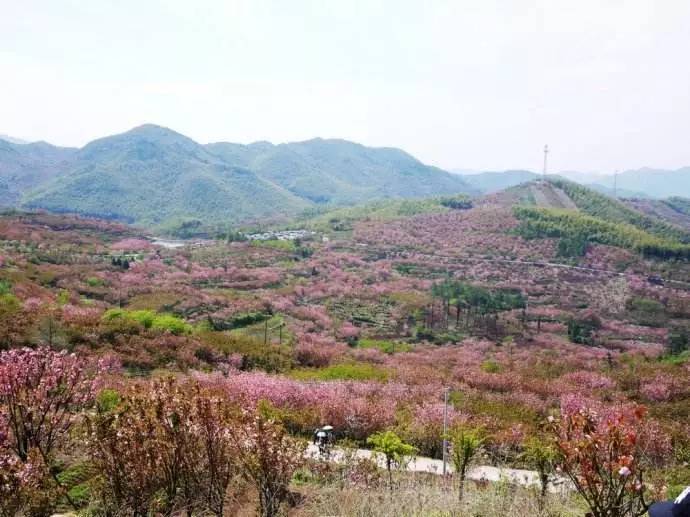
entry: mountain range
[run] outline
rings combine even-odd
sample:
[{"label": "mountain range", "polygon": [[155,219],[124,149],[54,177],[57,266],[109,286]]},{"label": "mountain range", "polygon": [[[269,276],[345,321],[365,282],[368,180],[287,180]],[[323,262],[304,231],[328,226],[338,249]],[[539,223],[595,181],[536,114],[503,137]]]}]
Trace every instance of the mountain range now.
[{"label": "mountain range", "polygon": [[[203,223],[234,223],[285,218],[312,208],[344,206],[385,199],[414,198],[459,194],[478,195],[496,192],[537,179],[542,175],[526,170],[491,172],[464,171],[454,174],[425,164],[400,149],[368,147],[344,140],[318,138],[301,142],[278,144],[262,141],[247,145],[224,142],[203,145],[173,130],[147,123],[124,133],[95,140],[80,148],[58,147],[45,142],[28,143],[0,135],[0,206],[33,208],[103,217],[154,227],[189,220],[197,220]],[[676,170],[643,169],[626,171],[617,176],[617,197],[645,199],[679,196],[690,197],[690,167]],[[610,197],[614,193],[611,176],[565,172],[561,175],[576,180]]]},{"label": "mountain range", "polygon": [[0,140],[0,204],[104,217],[150,226],[157,226],[174,220],[195,219],[205,222],[237,222],[269,217],[287,216],[321,205],[342,205],[387,198],[408,198],[461,193],[474,194],[479,193],[460,177],[423,163],[397,148],[372,148],[342,140],[313,139],[308,141],[276,145],[266,142],[245,145],[228,143],[200,144],[185,136],[166,128],[147,124],[121,134],[98,139],[79,149],[55,147],[45,143],[17,144]]},{"label": "mountain range", "polygon": [[[671,170],[644,168],[625,171],[618,174],[615,180],[615,189],[613,175],[579,173],[572,171],[564,171],[552,176],[562,177],[589,187],[607,195],[628,198],[665,198],[675,196],[690,197],[690,166],[681,169]],[[492,193],[540,178],[541,174],[525,170],[509,170],[498,172],[482,172],[460,173],[466,182],[484,193]]]}]

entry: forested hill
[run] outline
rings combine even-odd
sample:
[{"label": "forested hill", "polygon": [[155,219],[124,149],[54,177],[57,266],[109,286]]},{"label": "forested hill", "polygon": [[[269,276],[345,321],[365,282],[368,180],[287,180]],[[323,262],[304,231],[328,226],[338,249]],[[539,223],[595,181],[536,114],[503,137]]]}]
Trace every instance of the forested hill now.
[{"label": "forested hill", "polygon": [[[514,206],[514,214],[522,221],[519,233],[526,238],[551,237],[560,238],[559,247],[560,253],[567,256],[584,254],[591,243],[607,244],[637,251],[646,256],[668,259],[690,259],[690,233],[687,227],[679,223],[687,218],[688,200],[677,198],[658,203],[647,210],[640,210],[634,201],[615,199],[578,184],[563,179],[551,177],[546,181],[538,181],[517,186],[486,198],[484,202]],[[659,209],[657,205],[663,205],[665,210]]]},{"label": "forested hill", "polygon": [[[4,141],[0,143],[0,204],[6,206],[23,206],[61,212],[73,212],[155,226],[176,220],[197,219],[203,222],[234,222],[260,218],[293,215],[307,208],[322,205],[343,205],[363,201],[392,198],[416,198],[441,194],[476,193],[462,178],[423,164],[402,150],[387,148],[370,148],[347,141],[317,139],[296,143],[276,145],[264,142],[247,145],[224,143],[202,145],[172,130],[153,125],[143,125],[125,133],[96,140],[79,149],[62,149],[44,144],[17,145]],[[44,156],[37,156],[37,145],[45,146]]]},{"label": "forested hill", "polygon": [[77,150],[72,148],[65,148],[53,146],[44,142],[18,144],[0,138],[0,206],[15,206],[20,203],[22,194],[29,189],[46,182],[63,173],[69,168]]},{"label": "forested hill", "polygon": [[344,140],[316,138],[308,141],[276,145],[265,142],[261,142],[245,146],[227,143],[209,144],[207,149],[228,163],[249,168],[262,177],[274,182],[301,197],[316,203],[350,204],[388,198],[416,198],[444,194],[467,193],[479,193],[465,179],[437,168],[425,165],[400,149],[390,148],[372,148]]}]

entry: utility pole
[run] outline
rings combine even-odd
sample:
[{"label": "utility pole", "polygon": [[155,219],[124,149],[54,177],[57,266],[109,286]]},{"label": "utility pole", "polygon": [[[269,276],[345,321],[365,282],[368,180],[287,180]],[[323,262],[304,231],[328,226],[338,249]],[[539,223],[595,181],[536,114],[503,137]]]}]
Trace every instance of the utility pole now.
[{"label": "utility pole", "polygon": [[447,451],[448,447],[447,432],[447,420],[448,398],[448,388],[446,388],[444,392],[444,403],[443,426],[443,448],[442,452],[443,464],[442,473],[445,477],[447,473]]},{"label": "utility pole", "polygon": [[617,181],[618,171],[617,169],[614,173],[614,198],[617,199],[618,199],[617,192]]},{"label": "utility pole", "polygon": [[543,173],[543,180],[546,181],[547,167],[547,158],[549,151],[548,145],[547,143],[544,147],[544,152]]}]

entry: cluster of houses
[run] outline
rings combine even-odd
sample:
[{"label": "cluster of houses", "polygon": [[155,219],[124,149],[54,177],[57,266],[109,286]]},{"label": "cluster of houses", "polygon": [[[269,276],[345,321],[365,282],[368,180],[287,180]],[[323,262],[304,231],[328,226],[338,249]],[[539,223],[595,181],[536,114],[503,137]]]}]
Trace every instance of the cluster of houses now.
[{"label": "cluster of houses", "polygon": [[247,240],[257,240],[261,241],[268,240],[280,240],[284,241],[308,238],[316,233],[308,230],[301,229],[299,230],[268,231],[262,233],[246,234]]}]

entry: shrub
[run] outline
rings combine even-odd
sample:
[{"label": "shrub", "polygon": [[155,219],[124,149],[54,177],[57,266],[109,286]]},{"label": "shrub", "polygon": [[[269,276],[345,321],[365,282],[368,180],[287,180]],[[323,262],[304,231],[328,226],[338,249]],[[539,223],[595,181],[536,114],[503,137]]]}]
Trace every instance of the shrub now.
[{"label": "shrub", "polygon": [[242,424],[231,429],[233,444],[232,450],[239,468],[239,475],[255,486],[259,495],[258,514],[262,517],[274,517],[278,515],[282,504],[288,499],[289,493],[288,487],[293,475],[303,463],[303,447],[297,441],[290,437],[280,425],[257,414],[245,413]]},{"label": "shrub", "polygon": [[525,441],[522,457],[530,467],[535,468],[539,475],[540,487],[540,504],[542,504],[547,494],[548,485],[551,475],[555,468],[555,464],[558,456],[555,448],[547,439],[538,436],[534,436]]},{"label": "shrub", "polygon": [[149,385],[135,385],[121,395],[108,392],[101,392],[96,413],[87,416],[88,448],[91,459],[101,481],[96,488],[107,510],[125,511],[135,515],[161,512],[167,514],[177,511],[223,514],[226,493],[235,470],[233,446],[229,431],[236,423],[234,410],[225,400],[193,383],[179,383],[170,378],[155,381]]},{"label": "shrub", "polygon": [[592,313],[587,313],[578,317],[570,318],[567,323],[568,336],[571,341],[578,344],[593,345],[594,341],[593,332],[601,328],[602,324],[599,317]]},{"label": "shrub", "polygon": [[388,377],[388,372],[384,369],[368,363],[342,363],[329,366],[319,369],[302,369],[291,372],[292,377],[302,380],[319,380],[323,381],[344,380],[372,380],[385,381]]},{"label": "shrub", "polygon": [[179,317],[169,314],[158,314],[150,310],[140,310],[130,311],[123,309],[115,308],[117,309],[110,309],[103,314],[102,319],[105,323],[114,323],[120,326],[131,327],[137,324],[144,328],[164,332],[169,332],[176,335],[185,334],[191,332],[192,327]]},{"label": "shrub", "polygon": [[91,287],[99,287],[103,285],[103,281],[100,278],[96,277],[88,277],[86,280],[86,284]]},{"label": "shrub", "polygon": [[558,451],[560,468],[568,477],[590,508],[593,517],[640,517],[646,514],[649,505],[646,501],[644,477],[649,465],[644,453],[644,443],[642,439],[643,424],[646,413],[644,408],[639,406],[613,411],[600,412],[586,407],[567,409],[560,419],[551,418],[550,429]]},{"label": "shrub", "polygon": [[392,469],[394,465],[404,469],[407,460],[418,451],[415,447],[402,441],[400,437],[392,431],[382,431],[374,434],[367,438],[367,444],[372,445],[373,451],[384,456],[389,478],[389,486],[392,490],[393,485],[392,474]]},{"label": "shrub", "polygon": [[451,450],[451,457],[458,480],[459,499],[462,500],[464,491],[464,486],[468,468],[484,442],[485,438],[481,429],[468,427],[464,425],[457,425],[448,434]]},{"label": "shrub", "polygon": [[372,348],[377,349],[387,354],[393,354],[401,352],[407,352],[411,351],[413,347],[409,343],[398,342],[390,340],[379,340],[364,338],[358,340],[357,344],[358,348],[368,349]]},{"label": "shrub", "polygon": [[159,330],[169,332],[176,335],[180,335],[191,331],[191,326],[186,323],[178,317],[168,314],[162,314],[154,317],[150,327],[155,330]]},{"label": "shrub", "polygon": [[241,357],[240,368],[244,370],[260,369],[272,373],[288,371],[294,365],[291,351],[288,347],[269,344],[264,345],[262,340],[246,335],[229,334],[209,331],[210,332],[201,332],[196,336],[208,347],[218,350],[228,356],[238,353]]}]

